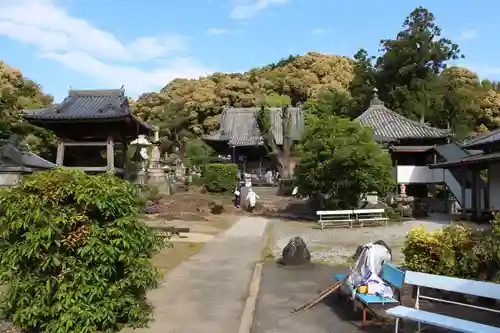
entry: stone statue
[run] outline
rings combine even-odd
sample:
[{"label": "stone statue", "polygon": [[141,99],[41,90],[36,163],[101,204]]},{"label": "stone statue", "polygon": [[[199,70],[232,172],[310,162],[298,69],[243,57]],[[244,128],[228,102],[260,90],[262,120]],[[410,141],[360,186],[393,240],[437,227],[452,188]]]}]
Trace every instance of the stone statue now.
[{"label": "stone statue", "polygon": [[154,135],[154,139],[153,143],[158,143],[160,142],[159,135],[159,128],[156,126],[153,127]]}]

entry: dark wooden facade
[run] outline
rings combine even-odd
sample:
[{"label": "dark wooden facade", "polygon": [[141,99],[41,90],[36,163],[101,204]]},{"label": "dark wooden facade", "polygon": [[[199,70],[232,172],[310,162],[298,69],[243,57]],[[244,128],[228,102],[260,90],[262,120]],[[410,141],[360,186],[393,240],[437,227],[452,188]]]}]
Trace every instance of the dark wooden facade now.
[{"label": "dark wooden facade", "polygon": [[[259,176],[263,176],[268,170],[277,171],[275,166],[266,149],[264,142],[257,124],[256,118],[259,108],[228,108],[223,111],[220,121],[220,127],[218,131],[209,135],[203,137],[208,144],[213,147],[217,154],[224,156],[230,156],[230,160],[234,163],[239,165],[240,171]],[[301,136],[304,123],[303,112],[301,108],[296,108],[290,107],[288,110],[291,123],[291,136],[293,140],[299,140]],[[273,133],[276,144],[280,146],[283,144],[283,137],[282,120],[283,110],[280,108],[269,108],[270,113]]]}]

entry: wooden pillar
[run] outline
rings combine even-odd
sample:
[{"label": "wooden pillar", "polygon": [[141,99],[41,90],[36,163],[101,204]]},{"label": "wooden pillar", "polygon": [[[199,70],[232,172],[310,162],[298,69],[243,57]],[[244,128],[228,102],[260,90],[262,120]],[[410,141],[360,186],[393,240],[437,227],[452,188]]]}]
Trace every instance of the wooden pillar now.
[{"label": "wooden pillar", "polygon": [[63,166],[64,156],[65,146],[63,141],[61,139],[58,143],[57,148],[57,154],[56,161],[56,165],[61,166]]},{"label": "wooden pillar", "polygon": [[490,177],[491,171],[490,173],[491,167],[491,165],[489,165],[487,169],[486,190],[485,188],[484,191],[484,196],[485,204],[484,206],[485,210],[490,211]]},{"label": "wooden pillar", "polygon": [[129,175],[128,162],[128,143],[126,138],[122,140],[123,144],[123,177],[124,179],[128,179]]},{"label": "wooden pillar", "polygon": [[473,168],[472,173],[472,184],[471,188],[472,206],[475,219],[476,217],[477,219],[480,215],[480,195],[478,191],[479,187],[479,170]]},{"label": "wooden pillar", "polygon": [[467,213],[466,215],[467,209],[467,200],[466,189],[467,181],[469,178],[469,173],[467,169],[463,169],[462,172],[463,172],[464,180],[465,180],[462,185],[461,183],[461,194],[462,200],[461,205],[462,209],[461,214],[461,219],[465,220],[467,217]]},{"label": "wooden pillar", "polygon": [[128,144],[126,139],[124,139],[123,142],[123,147],[124,164],[123,166],[125,170],[127,168],[128,154]]},{"label": "wooden pillar", "polygon": [[108,171],[113,170],[114,170],[115,166],[114,165],[114,138],[111,136],[110,135],[107,139],[106,145],[107,157],[107,167]]},{"label": "wooden pillar", "polygon": [[394,153],[391,154],[393,169],[393,175],[395,178],[395,197],[397,197],[399,193],[399,189],[398,174],[398,164],[397,155]]}]

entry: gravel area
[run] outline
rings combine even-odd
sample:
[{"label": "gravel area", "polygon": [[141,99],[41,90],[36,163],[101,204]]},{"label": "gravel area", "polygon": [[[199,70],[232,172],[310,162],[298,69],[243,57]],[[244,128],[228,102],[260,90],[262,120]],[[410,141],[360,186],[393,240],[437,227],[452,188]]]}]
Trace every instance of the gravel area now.
[{"label": "gravel area", "polygon": [[0,320],[0,333],[20,333],[21,331],[20,329],[16,328],[13,324],[9,322],[4,320]]},{"label": "gravel area", "polygon": [[399,263],[404,259],[401,251],[407,232],[416,226],[423,225],[429,230],[434,230],[452,222],[444,216],[435,216],[434,218],[425,220],[414,220],[391,224],[387,226],[366,226],[362,228],[335,228],[331,227],[320,230],[318,224],[313,222],[303,222],[278,220],[274,221],[272,229],[272,240],[270,244],[272,248],[274,256],[277,258],[281,257],[281,252],[291,238],[298,236],[302,237],[308,246],[312,256],[312,260],[316,262],[332,265],[343,265],[349,262],[359,245],[380,240],[386,241],[393,253],[393,261]]}]

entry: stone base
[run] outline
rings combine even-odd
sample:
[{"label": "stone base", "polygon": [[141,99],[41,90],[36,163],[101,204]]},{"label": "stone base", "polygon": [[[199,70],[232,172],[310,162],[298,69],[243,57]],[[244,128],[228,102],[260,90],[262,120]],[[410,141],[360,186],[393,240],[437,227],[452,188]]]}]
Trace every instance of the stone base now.
[{"label": "stone base", "polygon": [[163,171],[165,170],[159,169],[149,169],[147,173],[148,181],[148,185],[155,186],[157,186],[160,193],[170,194],[171,192],[171,183],[170,185],[168,174]]}]

